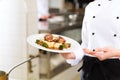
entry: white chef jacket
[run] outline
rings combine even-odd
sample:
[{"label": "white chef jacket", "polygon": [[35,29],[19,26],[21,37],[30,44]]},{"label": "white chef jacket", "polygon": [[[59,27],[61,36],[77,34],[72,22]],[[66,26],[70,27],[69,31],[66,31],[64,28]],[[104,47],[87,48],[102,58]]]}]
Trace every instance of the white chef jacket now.
[{"label": "white chef jacket", "polygon": [[44,16],[49,16],[49,0],[37,0],[37,6],[38,14],[38,18],[40,18]]},{"label": "white chef jacket", "polygon": [[66,61],[72,65],[75,65],[79,63],[82,59],[84,53],[85,54],[82,49],[85,48],[89,48],[87,49],[93,50],[97,48],[108,46],[115,47],[113,48],[120,49],[120,0],[96,0],[88,4],[86,8],[85,9],[85,15],[83,20],[82,33],[82,43],[79,49],[80,50],[74,51],[73,51],[76,57],[76,59],[74,60],[68,60]]}]

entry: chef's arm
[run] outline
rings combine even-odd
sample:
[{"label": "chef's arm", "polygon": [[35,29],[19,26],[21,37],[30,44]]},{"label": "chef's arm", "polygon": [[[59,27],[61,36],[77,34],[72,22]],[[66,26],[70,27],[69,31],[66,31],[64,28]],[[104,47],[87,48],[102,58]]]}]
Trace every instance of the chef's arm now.
[{"label": "chef's arm", "polygon": [[85,52],[88,53],[96,57],[100,60],[102,61],[103,60],[111,58],[120,58],[120,49],[117,49],[110,46],[105,46],[107,47],[97,48],[95,49],[94,54],[92,54],[90,53],[94,53],[93,52],[87,49],[84,49]]},{"label": "chef's arm", "polygon": [[82,59],[84,55],[84,53],[82,49],[81,50],[81,46],[80,49],[78,49],[70,53],[61,53],[61,56],[65,58],[67,62],[68,63],[72,65],[73,66],[78,64]]},{"label": "chef's arm", "polygon": [[120,60],[120,48],[118,51],[117,49],[117,53],[116,56],[118,56]]},{"label": "chef's arm", "polygon": [[83,23],[82,34],[82,43],[79,47],[79,48],[75,50],[70,53],[66,53],[62,54],[61,52],[61,55],[66,59],[67,63],[71,64],[72,66],[76,65],[83,59],[84,53],[83,48],[87,48],[88,41],[87,37],[88,38],[86,24],[86,23],[83,19]]},{"label": "chef's arm", "polygon": [[99,58],[101,60],[103,60],[108,59],[113,57],[114,58],[119,58],[120,60],[120,49],[118,49],[108,46],[101,48],[101,52],[102,50],[103,54],[97,54],[99,51],[94,55]]}]

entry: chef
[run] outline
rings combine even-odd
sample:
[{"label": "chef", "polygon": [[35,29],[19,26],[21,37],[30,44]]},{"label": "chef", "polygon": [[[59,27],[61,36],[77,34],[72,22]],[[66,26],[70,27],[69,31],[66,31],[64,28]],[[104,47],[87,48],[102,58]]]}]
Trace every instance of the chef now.
[{"label": "chef", "polygon": [[86,6],[85,11],[85,15],[83,20],[82,33],[82,42],[80,47],[79,50],[74,51],[70,53],[61,53],[61,55],[65,58],[67,62],[73,66],[78,64],[79,62],[83,60],[83,66],[78,70],[82,69],[82,76],[81,74],[82,79],[80,80],[120,80],[120,59],[119,61],[120,55],[120,0],[96,0],[92,2],[91,2]]},{"label": "chef", "polygon": [[37,4],[38,14],[38,19],[41,20],[47,19],[49,16],[49,0],[37,0]]}]

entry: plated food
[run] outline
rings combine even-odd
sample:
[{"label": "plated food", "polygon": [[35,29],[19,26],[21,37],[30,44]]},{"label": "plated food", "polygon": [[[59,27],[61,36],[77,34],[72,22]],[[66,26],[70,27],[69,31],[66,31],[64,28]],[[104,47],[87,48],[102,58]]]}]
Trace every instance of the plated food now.
[{"label": "plated food", "polygon": [[75,40],[71,38],[61,35],[55,34],[45,33],[41,33],[39,34],[33,34],[28,36],[27,38],[27,42],[32,46],[38,49],[54,53],[68,53],[79,49],[80,47],[79,41],[78,43],[76,40]]},{"label": "plated food", "polygon": [[55,36],[55,35],[48,33],[50,34],[47,34],[43,36],[45,38],[41,39],[36,39],[36,42],[34,43],[38,43],[37,44],[46,48],[56,50],[60,50],[67,49],[71,47],[71,43],[68,43],[65,39],[64,37],[63,39],[63,37],[59,35],[60,36]]}]

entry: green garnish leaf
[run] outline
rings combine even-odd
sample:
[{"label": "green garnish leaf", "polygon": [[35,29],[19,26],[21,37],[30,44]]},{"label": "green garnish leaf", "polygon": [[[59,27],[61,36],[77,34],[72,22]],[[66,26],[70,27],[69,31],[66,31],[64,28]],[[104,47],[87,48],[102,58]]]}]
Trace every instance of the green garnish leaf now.
[{"label": "green garnish leaf", "polygon": [[43,43],[42,46],[48,48],[49,47],[47,43]]},{"label": "green garnish leaf", "polygon": [[36,40],[35,44],[36,42],[38,45],[39,41],[40,40]]},{"label": "green garnish leaf", "polygon": [[59,48],[61,50],[62,50],[67,47],[63,44],[64,45],[60,45]]}]

